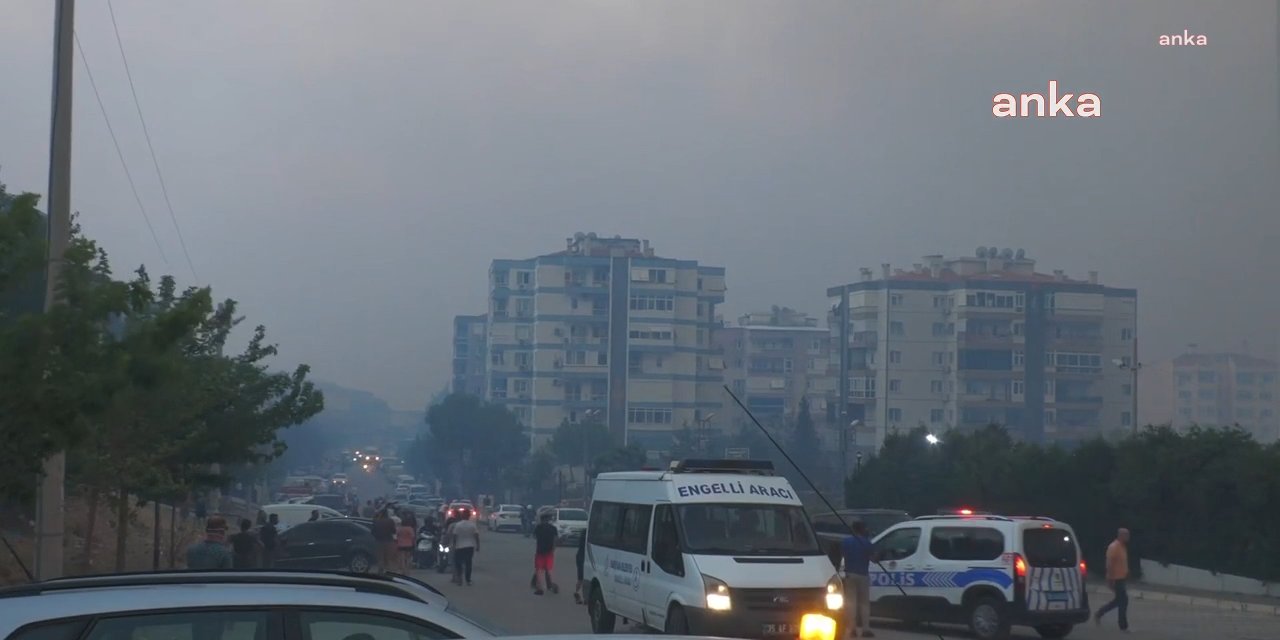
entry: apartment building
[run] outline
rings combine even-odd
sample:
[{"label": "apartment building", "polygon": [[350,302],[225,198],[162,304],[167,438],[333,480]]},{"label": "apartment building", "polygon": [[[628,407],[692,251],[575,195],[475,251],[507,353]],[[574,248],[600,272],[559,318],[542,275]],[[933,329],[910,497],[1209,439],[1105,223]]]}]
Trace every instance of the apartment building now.
[{"label": "apartment building", "polygon": [[1280,398],[1277,394],[1277,379],[1280,369],[1275,361],[1239,353],[1185,353],[1170,360],[1145,366],[1140,371],[1139,402],[1144,422],[1154,424],[1169,424],[1177,428],[1185,428],[1193,425],[1216,426],[1237,424],[1263,443],[1275,442],[1280,436]]},{"label": "apartment building", "polygon": [[563,251],[523,260],[493,260],[490,272],[487,398],[506,403],[529,429],[536,447],[547,440],[563,421],[602,420],[619,441],[639,444],[651,451],[669,451],[673,435],[685,425],[716,429],[718,424],[705,418],[722,407],[723,398],[724,361],[713,340],[717,305],[724,301],[725,269],[656,255],[646,240],[578,233],[567,240]]},{"label": "apartment building", "polygon": [[811,416],[817,424],[826,422],[827,400],[834,396],[836,378],[830,367],[830,333],[827,328],[818,326],[818,319],[784,307],[775,307],[769,312],[747,314],[739,317],[736,326],[727,326],[716,332],[716,343],[724,352],[726,381],[738,396],[757,417],[763,420],[790,420],[795,416],[802,398],[808,398]]},{"label": "apartment building", "polygon": [[838,397],[844,397],[842,422],[854,425],[859,448],[878,447],[890,429],[907,430],[923,424],[939,432],[952,428],[975,428],[997,422],[1028,441],[1075,441],[1135,425],[1132,371],[1124,368],[1136,361],[1136,290],[1102,286],[1095,271],[1085,280],[1071,279],[1062,272],[1039,273],[1024,251],[982,247],[974,257],[945,258],[934,254],[905,270],[884,264],[878,279],[870,269],[862,269],[860,281],[827,289],[832,305],[830,324],[838,361]]},{"label": "apartment building", "polygon": [[487,314],[480,315],[463,315],[455,316],[454,323],[453,362],[453,376],[450,390],[455,393],[464,393],[484,397],[486,389],[487,346]]}]

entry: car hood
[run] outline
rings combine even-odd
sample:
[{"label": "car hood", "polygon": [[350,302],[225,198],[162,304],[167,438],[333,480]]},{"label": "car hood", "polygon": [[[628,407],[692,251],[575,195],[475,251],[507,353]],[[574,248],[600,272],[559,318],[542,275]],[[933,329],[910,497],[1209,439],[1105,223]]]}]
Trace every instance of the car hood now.
[{"label": "car hood", "polygon": [[[827,555],[786,557],[789,563],[778,563],[782,556],[740,556],[694,555],[693,559],[700,573],[723,580],[731,588],[823,588],[831,577],[836,576],[836,571]],[[802,561],[798,563],[790,563],[797,559]]]},{"label": "car hood", "polygon": [[585,530],[587,527],[587,521],[558,521],[556,524],[558,528],[562,528],[576,530]]}]

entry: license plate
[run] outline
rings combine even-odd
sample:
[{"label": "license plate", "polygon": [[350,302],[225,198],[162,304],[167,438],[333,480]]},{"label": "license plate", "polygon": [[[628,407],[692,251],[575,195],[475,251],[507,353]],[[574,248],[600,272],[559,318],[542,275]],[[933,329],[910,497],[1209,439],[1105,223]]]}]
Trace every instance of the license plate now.
[{"label": "license plate", "polygon": [[1052,601],[1048,603],[1048,610],[1065,610],[1067,602],[1062,601]]},{"label": "license plate", "polygon": [[769,624],[767,623],[762,625],[762,632],[766,635],[789,635],[794,636],[799,634],[799,626],[795,624],[788,624],[784,623],[778,624]]}]

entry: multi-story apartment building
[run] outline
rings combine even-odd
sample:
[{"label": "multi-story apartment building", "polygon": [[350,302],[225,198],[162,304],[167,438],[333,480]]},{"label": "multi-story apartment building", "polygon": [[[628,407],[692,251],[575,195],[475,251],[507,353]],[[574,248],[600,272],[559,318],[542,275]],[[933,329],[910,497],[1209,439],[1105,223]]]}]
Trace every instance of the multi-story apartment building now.
[{"label": "multi-story apartment building", "polygon": [[1139,374],[1139,402],[1144,422],[1154,424],[1169,424],[1175,427],[1238,425],[1252,434],[1259,442],[1270,443],[1280,438],[1280,397],[1277,393],[1277,379],[1280,369],[1275,361],[1237,353],[1186,353],[1170,360],[1141,367]]},{"label": "multi-story apartment building", "polygon": [[459,315],[454,318],[453,371],[451,391],[455,393],[464,393],[484,397],[486,389],[487,352],[486,348],[487,334],[487,314],[479,315]]},{"label": "multi-story apartment building", "polygon": [[740,317],[737,326],[724,327],[716,333],[716,342],[724,352],[726,382],[758,418],[789,420],[797,413],[802,398],[808,398],[812,417],[819,425],[826,421],[827,401],[835,392],[835,375],[830,369],[830,333],[827,328],[818,326],[818,320],[786,308],[775,307],[771,312],[747,314]]},{"label": "multi-story apartment building", "polygon": [[857,426],[859,448],[878,447],[889,429],[909,429],[923,424],[936,431],[998,423],[1027,441],[1073,441],[1134,426],[1132,373],[1124,368],[1136,361],[1136,290],[1103,286],[1092,271],[1087,280],[1070,279],[1057,270],[1052,275],[1035,272],[1035,262],[1019,251],[980,248],[975,257],[947,259],[940,255],[928,256],[909,270],[893,269],[885,263],[877,280],[870,269],[861,269],[862,280],[827,289],[833,302],[830,325],[837,350],[839,395],[846,399],[840,421]]},{"label": "multi-story apartment building", "polygon": [[674,433],[686,425],[715,429],[704,417],[722,407],[723,358],[713,341],[717,305],[724,301],[725,269],[655,255],[647,240],[602,237],[580,233],[568,239],[566,250],[526,260],[494,260],[490,272],[488,399],[506,403],[530,430],[535,446],[545,442],[563,421],[602,420],[619,441],[638,444],[651,451],[668,451]]}]

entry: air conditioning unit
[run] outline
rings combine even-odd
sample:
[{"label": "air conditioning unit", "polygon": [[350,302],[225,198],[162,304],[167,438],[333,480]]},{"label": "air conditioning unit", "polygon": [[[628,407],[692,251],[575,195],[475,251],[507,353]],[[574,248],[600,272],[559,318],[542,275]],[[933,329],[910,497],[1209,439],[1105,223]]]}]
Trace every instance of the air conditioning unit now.
[{"label": "air conditioning unit", "polygon": [[520,290],[525,290],[529,289],[529,284],[527,283],[519,283],[516,287]]},{"label": "air conditioning unit", "polygon": [[525,338],[521,338],[517,340],[520,345],[527,345],[529,344],[529,340]]}]

